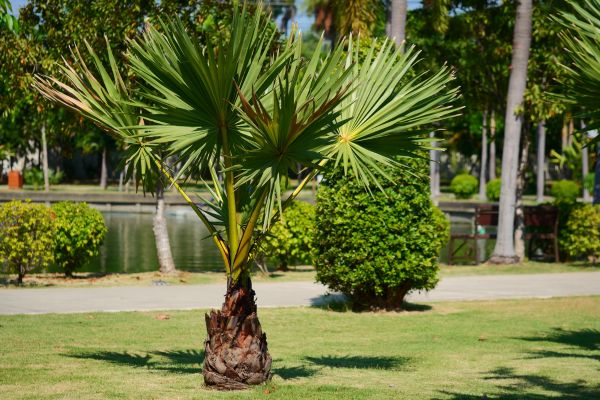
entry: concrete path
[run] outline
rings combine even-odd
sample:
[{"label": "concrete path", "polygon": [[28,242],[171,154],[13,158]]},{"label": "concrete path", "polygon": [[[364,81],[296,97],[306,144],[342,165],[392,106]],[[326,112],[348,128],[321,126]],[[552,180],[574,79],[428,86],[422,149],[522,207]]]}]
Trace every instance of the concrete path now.
[{"label": "concrete path", "polygon": [[[176,310],[220,307],[223,300],[224,287],[221,283],[209,285],[186,285],[138,287],[86,288],[5,289],[0,289],[0,314],[22,314],[67,313],[102,311],[127,311]],[[408,297],[410,302],[427,302],[461,300],[480,300],[522,298],[538,298],[571,296],[600,295],[600,272],[580,272],[528,275],[505,275],[444,278],[433,291],[426,293],[414,293]],[[324,295],[328,292],[322,285],[309,282],[255,283],[258,307],[279,307],[317,305],[328,301],[332,298]]]}]

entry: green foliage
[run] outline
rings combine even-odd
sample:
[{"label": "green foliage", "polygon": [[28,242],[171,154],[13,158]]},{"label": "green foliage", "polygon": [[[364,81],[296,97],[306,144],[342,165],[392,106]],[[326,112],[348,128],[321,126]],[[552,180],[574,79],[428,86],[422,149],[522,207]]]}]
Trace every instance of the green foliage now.
[{"label": "green foliage", "polygon": [[[24,171],[24,182],[29,185],[33,186],[34,190],[42,189],[44,185],[44,178],[43,171],[38,168],[32,168]],[[49,182],[52,186],[58,184],[62,181],[64,174],[62,171],[58,170],[49,169]]]},{"label": "green foliage", "polygon": [[[129,43],[127,63],[139,83],[132,87],[126,83],[110,48],[104,61],[92,50],[100,46],[88,46],[84,57],[76,50],[76,62],[63,64],[58,78],[37,76],[36,86],[46,97],[76,111],[103,128],[125,147],[127,164],[146,182],[160,173],[181,193],[208,229],[225,262],[225,268],[232,284],[246,281],[256,245],[300,190],[283,200],[279,183],[290,171],[309,167],[313,171],[300,185],[300,189],[327,163],[343,166],[344,172],[355,175],[364,187],[381,185],[391,175],[382,170],[389,167],[407,168],[406,163],[396,162],[396,156],[411,157],[429,146],[424,139],[431,130],[431,125],[455,116],[457,93],[450,70],[445,67],[407,80],[418,59],[415,49],[392,51],[393,44],[387,43],[378,51],[372,41],[367,57],[360,61],[357,40],[348,41],[346,46],[339,46],[323,59],[320,44],[309,58],[302,59],[302,36],[292,31],[281,50],[272,54],[271,49],[275,34],[268,29],[272,24],[259,6],[252,14],[245,2],[235,2],[227,41],[202,44],[187,31],[182,20],[166,20],[147,26],[143,34]],[[179,176],[188,177],[196,171],[210,171],[211,177],[209,211],[200,209],[176,182]],[[186,161],[174,178],[164,161],[164,154]],[[222,183],[217,177],[217,169],[223,173]]]},{"label": "green foliage", "polygon": [[[408,174],[393,174],[397,184],[388,183],[383,186],[383,192],[376,190],[366,194],[360,183],[343,175],[342,171],[336,170],[326,176],[319,189],[317,203],[315,241],[315,264],[317,271],[317,280],[327,285],[333,290],[342,292],[351,298],[357,308],[368,306],[391,309],[400,308],[408,290],[431,290],[437,283],[438,261],[439,253],[449,234],[449,224],[444,214],[431,203],[426,179]],[[423,163],[411,162],[411,167],[424,167]]]},{"label": "green foliage", "polygon": [[29,202],[12,201],[0,205],[0,261],[7,272],[19,274],[18,281],[22,283],[22,278],[30,271],[48,266],[53,259],[52,246],[54,238],[54,216],[48,208],[43,205],[33,204]]},{"label": "green foliage", "polygon": [[99,253],[99,249],[105,237],[107,230],[103,216],[99,211],[89,207],[86,203],[61,202],[52,205],[52,210],[56,216],[55,223],[56,231],[54,239],[54,255],[55,263],[62,268],[67,276],[71,276],[74,271],[85,264],[93,257]]},{"label": "green foliage", "polygon": [[469,199],[477,192],[478,188],[478,180],[473,176],[469,174],[459,174],[452,179],[450,187],[456,198],[461,199]]},{"label": "green foliage", "polygon": [[575,203],[580,193],[580,187],[576,182],[568,180],[559,180],[552,185],[550,193],[554,198],[555,202]]},{"label": "green foliage", "polygon": [[312,250],[312,243],[314,232],[315,206],[309,203],[300,201],[294,201],[283,213],[283,218],[272,227],[270,234],[265,238],[263,252],[269,261],[277,263],[279,269],[286,269],[288,265],[293,265],[294,263],[307,264],[312,264],[311,252]]},{"label": "green foliage", "polygon": [[489,181],[486,186],[486,196],[489,201],[499,201],[501,192],[501,179],[497,178]]},{"label": "green foliage", "polygon": [[[563,11],[553,19],[563,25],[564,30],[561,34],[562,43],[568,51],[563,52],[568,60],[563,64],[565,75],[559,81],[566,91],[566,99],[585,108],[584,115],[593,121],[587,126],[586,130],[598,129],[600,125],[600,76],[600,36],[597,31],[600,27],[600,0],[572,0],[568,2],[570,6],[569,12]],[[597,143],[599,137],[592,140]]]},{"label": "green foliage", "polygon": [[565,229],[561,231],[560,245],[562,250],[566,252],[572,258],[586,257],[595,264],[600,256],[600,206],[593,206],[589,204],[585,204],[574,208],[570,214]]},{"label": "green foliage", "polygon": [[589,173],[585,175],[583,183],[584,188],[590,193],[593,193],[594,189],[595,179],[595,173]]}]

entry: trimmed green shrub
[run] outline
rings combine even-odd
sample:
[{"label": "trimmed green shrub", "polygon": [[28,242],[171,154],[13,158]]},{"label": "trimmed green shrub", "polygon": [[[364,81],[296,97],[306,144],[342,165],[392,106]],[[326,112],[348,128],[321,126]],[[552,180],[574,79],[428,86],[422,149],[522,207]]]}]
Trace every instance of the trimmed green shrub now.
[{"label": "trimmed green shrub", "polygon": [[550,193],[554,198],[555,202],[565,202],[572,203],[576,202],[578,197],[580,193],[580,189],[579,185],[575,182],[570,180],[559,180],[552,185]]},{"label": "trimmed green shrub", "polygon": [[[344,292],[352,301],[354,308],[372,308],[401,309],[404,297],[410,290],[430,290],[438,283],[438,259],[441,248],[449,237],[449,224],[444,214],[433,205],[430,199],[427,180],[411,175],[388,171],[396,183],[391,183],[382,178],[383,192],[376,188],[371,188],[371,193],[365,192],[364,187],[353,177],[346,177],[339,171],[327,174],[319,189],[317,201],[315,238],[314,243],[317,280],[327,285],[331,290]],[[416,166],[426,168],[422,160],[407,161]]]},{"label": "trimmed green shrub", "polygon": [[589,173],[585,175],[584,180],[584,187],[589,193],[593,193],[594,189],[595,177],[595,173]]},{"label": "trimmed green shrub", "polygon": [[595,264],[600,256],[600,206],[594,206],[589,204],[585,204],[573,208],[568,218],[565,228],[561,233],[560,246],[566,253],[569,257],[574,258],[586,257],[591,262]]},{"label": "trimmed green shrub", "polygon": [[22,283],[24,277],[27,273],[37,269],[47,267],[53,260],[52,244],[53,244],[55,228],[54,223],[54,216],[50,209],[43,205],[33,204],[29,202],[12,201],[0,205],[0,261],[3,265],[6,272],[18,274],[18,282]]},{"label": "trimmed green shrub", "polygon": [[486,196],[489,201],[499,201],[501,192],[501,179],[492,179],[487,183],[486,188]]},{"label": "trimmed green shrub", "polygon": [[56,230],[54,244],[55,264],[63,269],[66,276],[72,276],[73,272],[85,264],[93,257],[98,255],[100,247],[106,234],[107,230],[103,216],[99,211],[90,207],[85,203],[60,202],[52,205],[52,209],[56,216],[55,222]]},{"label": "trimmed green shrub", "polygon": [[306,264],[312,264],[311,252],[312,248],[312,241],[314,232],[315,206],[309,203],[300,201],[294,201],[284,212],[281,220],[274,225],[270,233],[265,239],[263,248],[263,252],[268,261],[278,264],[278,269],[285,270],[289,265]]},{"label": "trimmed green shrub", "polygon": [[[44,178],[43,171],[38,168],[32,168],[24,171],[24,182],[29,185],[33,186],[34,190],[38,190],[44,186]],[[64,174],[62,171],[55,171],[49,168],[49,182],[52,186],[58,184],[62,181]]]},{"label": "trimmed green shrub", "polygon": [[461,174],[454,177],[451,182],[451,190],[458,199],[469,199],[477,192],[478,188],[478,180],[473,176],[469,174]]}]

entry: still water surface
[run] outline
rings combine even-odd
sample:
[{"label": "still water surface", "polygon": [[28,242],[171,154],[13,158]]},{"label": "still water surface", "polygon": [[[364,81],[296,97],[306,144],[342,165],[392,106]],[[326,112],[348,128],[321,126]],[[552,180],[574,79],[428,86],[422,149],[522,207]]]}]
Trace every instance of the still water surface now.
[{"label": "still water surface", "polygon": [[[95,258],[88,264],[79,270],[83,272],[122,273],[158,271],[158,263],[152,227],[153,214],[108,212],[103,214],[108,228],[108,232],[99,256]],[[208,271],[223,271],[222,260],[212,241],[208,236],[208,232],[194,214],[186,211],[178,213],[167,213],[167,222],[170,239],[171,248],[176,268],[180,270],[197,272]],[[469,216],[451,216],[452,232],[463,233],[473,230]],[[491,252],[495,241],[489,240],[482,244],[488,257]],[[442,263],[447,261],[447,249],[443,249],[440,256]],[[50,272],[58,272],[57,268],[50,268]]]},{"label": "still water surface", "polygon": [[[158,271],[158,263],[152,226],[153,214],[129,213],[103,213],[108,230],[106,237],[99,256],[94,259],[87,265],[79,270],[83,272],[124,272],[128,273],[154,271]],[[177,269],[185,271],[223,271],[222,259],[210,238],[206,229],[193,213],[186,212],[178,214],[166,214],[172,253]]]}]

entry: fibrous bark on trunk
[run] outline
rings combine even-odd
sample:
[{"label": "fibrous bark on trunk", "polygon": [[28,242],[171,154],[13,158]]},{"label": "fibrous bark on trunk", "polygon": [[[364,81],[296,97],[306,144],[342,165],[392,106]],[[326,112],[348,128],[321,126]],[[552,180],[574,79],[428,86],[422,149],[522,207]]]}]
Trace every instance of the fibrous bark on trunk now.
[{"label": "fibrous bark on trunk", "polygon": [[257,314],[257,309],[255,301],[255,293],[252,288],[250,278],[246,277],[245,284],[232,285],[229,281],[224,303],[220,311],[213,310],[205,316],[208,337],[205,342],[205,357],[203,369],[203,373],[205,384],[223,390],[233,390],[246,389],[251,385],[255,385],[263,383],[270,379],[272,359],[268,352],[266,335],[262,330]]},{"label": "fibrous bark on trunk", "polygon": [[514,31],[513,50],[505,119],[505,133],[503,150],[501,179],[502,181],[499,212],[499,219],[497,241],[490,262],[495,263],[517,263],[519,259],[515,252],[514,239],[514,225],[517,177],[519,158],[519,146],[523,116],[516,113],[522,105],[523,101],[527,78],[527,67],[531,40],[532,20],[532,0],[521,0],[518,4]]}]

